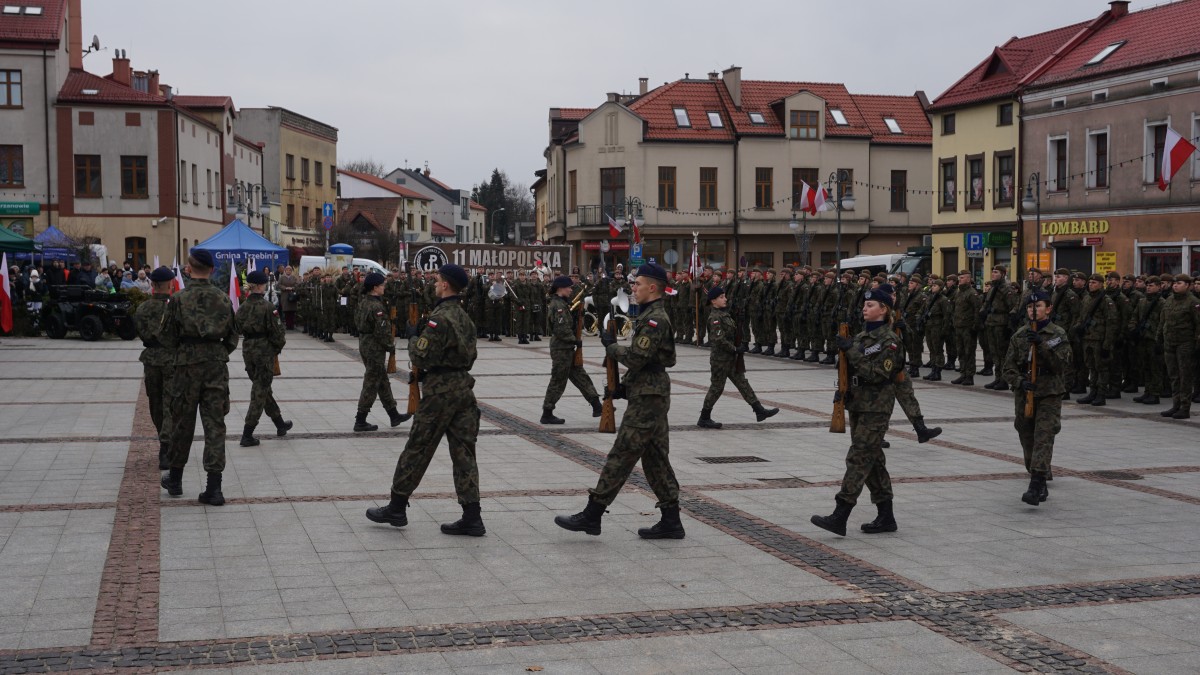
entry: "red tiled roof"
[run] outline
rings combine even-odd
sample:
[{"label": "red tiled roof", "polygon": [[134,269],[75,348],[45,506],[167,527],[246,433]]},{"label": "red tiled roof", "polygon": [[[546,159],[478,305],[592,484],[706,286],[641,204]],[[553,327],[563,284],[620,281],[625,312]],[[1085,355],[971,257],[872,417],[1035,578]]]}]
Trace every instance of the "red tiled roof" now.
[{"label": "red tiled roof", "polygon": [[430,198],[379,177],[364,173],[339,168],[337,172],[341,175],[346,175],[363,181],[375,186],[392,192],[403,197],[425,201],[433,201]]},{"label": "red tiled roof", "polygon": [[[782,107],[777,110],[771,106],[801,91],[807,91],[823,99],[826,103],[826,135],[830,137],[859,137],[868,138],[873,134],[859,113],[850,94],[842,83],[820,83],[744,80],[741,87],[742,104],[740,110],[731,113],[738,132],[744,135],[785,135],[785,120],[781,119]],[[841,109],[848,123],[842,126],[835,124],[830,111],[834,109]],[[751,124],[749,112],[762,112],[766,125]],[[719,86],[729,104],[730,110],[734,110],[724,86]]]},{"label": "red tiled roof", "polygon": [[581,120],[592,112],[595,108],[559,108],[560,114],[559,119],[568,120]]},{"label": "red tiled roof", "polygon": [[[734,138],[728,115],[717,91],[718,82],[709,80],[680,80],[657,88],[629,104],[628,108],[645,121],[645,140],[691,140],[730,141]],[[674,112],[675,108],[685,108],[691,126],[679,127]],[[719,112],[724,126],[716,129],[710,126],[707,111]]]},{"label": "red tiled roof", "polygon": [[[157,106],[168,106],[167,100],[160,95],[141,92],[133,88],[81,70],[70,70],[58,95],[58,102],[90,104],[111,104]],[[85,90],[97,92],[84,94]]]},{"label": "red tiled roof", "polygon": [[[855,94],[851,96],[855,104],[872,133],[872,141],[879,143],[904,144],[932,144],[932,129],[928,118],[919,100],[914,96],[865,95]],[[885,118],[894,118],[903,133],[897,135],[886,126]]]},{"label": "red tiled roof", "polygon": [[1022,81],[1046,66],[1048,61],[1097,20],[1074,24],[1022,38],[1014,37],[1004,44],[995,48],[991,54],[934,100],[930,106],[931,110],[949,109],[1015,95],[1022,85]]},{"label": "red tiled roof", "polygon": [[[1182,0],[1182,1],[1141,10],[1107,22],[1054,64],[1034,82],[1034,87],[1080,79],[1088,79],[1101,75],[1162,62],[1194,57],[1200,53],[1200,0]],[[1085,64],[1108,46],[1122,41],[1123,45],[1098,64],[1089,66]]]},{"label": "red tiled roof", "polygon": [[486,207],[479,204],[473,200],[469,200],[469,208],[472,210],[487,211]]},{"label": "red tiled roof", "polygon": [[383,197],[384,198],[339,198],[336,209],[338,225],[343,226],[350,225],[357,219],[361,217],[378,230],[389,230],[402,208],[404,199]]},{"label": "red tiled roof", "polygon": [[196,109],[212,109],[214,108],[232,110],[234,106],[231,96],[206,96],[184,95],[178,95],[174,97],[175,103],[184,107]]},{"label": "red tiled roof", "polygon": [[432,227],[431,234],[435,236],[455,236],[454,230],[439,223],[435,219],[432,223]]},{"label": "red tiled roof", "polygon": [[66,0],[4,0],[2,4],[6,6],[33,7],[42,7],[42,15],[28,15],[24,13],[13,15],[0,15],[0,43],[21,43],[16,46],[50,45],[57,46],[61,41],[66,11]]}]

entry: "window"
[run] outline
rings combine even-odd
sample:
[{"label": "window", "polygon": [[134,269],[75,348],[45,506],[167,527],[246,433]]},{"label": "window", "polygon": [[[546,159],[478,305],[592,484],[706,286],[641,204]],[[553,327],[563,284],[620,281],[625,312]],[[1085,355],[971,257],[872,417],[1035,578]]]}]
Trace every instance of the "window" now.
[{"label": "window", "polygon": [[756,267],[770,268],[774,266],[774,252],[748,252],[744,254],[748,266],[752,269]]},{"label": "window", "polygon": [[184,159],[180,161],[179,182],[180,202],[187,202],[187,163]]},{"label": "window", "polygon": [[290,154],[287,154],[285,160],[285,176],[287,180],[295,180],[295,167],[294,156]]},{"label": "window", "polygon": [[755,207],[759,209],[773,209],[772,200],[773,169],[769,167],[758,167],[755,172],[755,188],[756,192],[755,197]]},{"label": "window", "polygon": [[1088,153],[1088,177],[1087,184],[1089,188],[1102,189],[1108,187],[1108,131],[1106,130],[1089,134]]},{"label": "window", "polygon": [[890,201],[890,210],[894,212],[900,212],[907,211],[907,171],[903,170],[891,170]]},{"label": "window", "polygon": [[809,140],[818,138],[818,115],[816,111],[794,111],[790,111],[790,137],[793,139],[802,139]]},{"label": "window", "polygon": [[616,219],[624,216],[625,187],[625,169],[621,168],[605,168],[600,170],[601,186],[601,208],[604,215],[612,217]]},{"label": "window", "polygon": [[799,203],[804,183],[808,184],[812,189],[819,189],[819,183],[818,170],[815,168],[793,168],[792,175],[792,209],[795,210],[799,209]]},{"label": "window", "polygon": [[1092,102],[1102,102],[1107,100],[1108,96],[1108,89],[1105,89],[1092,92]]},{"label": "window", "polygon": [[310,174],[309,169],[310,167],[308,159],[301,157],[301,183],[308,183],[310,180]]},{"label": "window", "polygon": [[125,244],[126,260],[134,265],[135,268],[140,267],[146,264],[146,237],[125,237]]},{"label": "window", "polygon": [[700,210],[716,210],[718,206],[717,190],[718,186],[718,169],[714,167],[702,167],[700,170]]},{"label": "window", "polygon": [[997,126],[1010,126],[1013,122],[1013,103],[1009,102],[998,105],[998,115]]},{"label": "window", "polygon": [[94,111],[78,111],[78,124],[81,126],[94,126]]},{"label": "window", "polygon": [[140,113],[134,112],[125,112],[125,126],[130,127],[141,127],[141,117]]},{"label": "window", "polygon": [[295,225],[295,206],[292,204],[287,204],[286,207],[286,216],[285,220],[286,224],[289,228],[293,228]]},{"label": "window", "polygon": [[221,176],[219,170],[214,173],[214,189],[217,196],[216,203],[216,207],[220,209],[224,196],[224,190],[222,189]]},{"label": "window", "polygon": [[[577,171],[571,170],[568,175],[568,212],[574,212],[577,210]],[[464,218],[468,217],[464,209]]]},{"label": "window", "polygon": [[309,223],[309,215],[310,207],[306,206],[301,206],[301,222],[300,226],[304,229],[308,229]]},{"label": "window", "polygon": [[1125,41],[1118,41],[1107,46],[1088,61],[1084,66],[1096,65],[1102,62],[1118,49],[1125,44]]},{"label": "window", "polygon": [[841,126],[847,126],[848,122],[843,111],[840,109],[835,108],[828,110],[836,125]]},{"label": "window", "polygon": [[315,184],[319,186],[319,185],[323,185],[324,177],[324,169],[323,162],[316,161],[314,166]]},{"label": "window", "polygon": [[956,197],[957,184],[956,167],[956,159],[941,159],[940,166],[941,196],[940,211],[955,211],[957,206]]},{"label": "window", "polygon": [[979,209],[983,207],[984,191],[984,154],[977,155],[969,155],[965,158],[969,184],[969,188],[967,209]]},{"label": "window", "polygon": [[1157,183],[1161,176],[1161,158],[1164,152],[1167,126],[1167,122],[1156,122],[1146,124],[1146,152],[1147,156],[1143,161],[1145,166],[1144,177],[1146,183]]},{"label": "window", "polygon": [[212,175],[212,170],[208,169],[206,172],[206,193],[207,207],[212,209],[212,192],[213,188]]},{"label": "window", "polygon": [[22,187],[24,183],[23,160],[23,146],[17,145],[0,145],[0,186],[9,187]]},{"label": "window", "polygon": [[677,208],[676,203],[676,167],[670,167],[660,166],[658,169],[658,205],[660,209],[666,209],[673,210]]},{"label": "window", "polygon": [[953,135],[955,132],[956,118],[954,113],[947,113],[942,115],[942,135]]},{"label": "window", "polygon": [[1140,255],[1140,267],[1141,273],[1149,275],[1174,274],[1182,272],[1183,247],[1175,247],[1165,246],[1163,247],[1140,247],[1138,251]]},{"label": "window", "polygon": [[421,231],[428,231],[428,215],[421,215],[420,219],[421,227]]},{"label": "window", "polygon": [[1151,81],[1150,83],[1152,92],[1159,92],[1166,91],[1168,84],[1168,78],[1160,78]]},{"label": "window", "polygon": [[[1200,181],[1200,152],[1193,153],[1193,166],[1192,181]],[[1193,115],[1192,124],[1193,129],[1192,136],[1192,142],[1195,143],[1196,139],[1200,139],[1200,116]],[[1200,264],[1191,268],[1192,273],[1200,273]]]},{"label": "window", "polygon": [[337,185],[337,175],[336,166],[331,164],[329,173],[330,177],[330,185]]},{"label": "window", "polygon": [[198,166],[194,164],[191,166],[192,198],[193,204],[198,204],[199,200],[198,179]]},{"label": "window", "polygon": [[673,110],[677,126],[682,127],[690,127],[690,121],[686,109],[682,107],[675,107]]},{"label": "window", "polygon": [[900,126],[895,118],[885,117],[884,120],[885,123],[892,134],[902,134],[903,132]]},{"label": "window", "polygon": [[410,212],[406,214],[406,229],[412,232],[415,228],[415,222],[413,213]]},{"label": "window", "polygon": [[761,112],[751,112],[747,114],[752,124],[757,125],[764,125],[766,124],[764,116]]},{"label": "window", "polygon": [[17,70],[0,70],[0,107],[5,108],[18,108],[23,106],[22,89],[21,71]]},{"label": "window", "polygon": [[844,252],[840,253],[836,251],[822,251],[820,254],[820,267],[830,268],[835,267],[839,261],[846,258]]},{"label": "window", "polygon": [[102,196],[102,188],[100,155],[75,155],[75,197],[97,198]]},{"label": "window", "polygon": [[469,199],[466,197],[460,197],[460,215],[461,219],[466,220],[470,219],[469,204]]},{"label": "window", "polygon": [[711,128],[716,129],[722,128],[724,127],[722,118],[718,112],[709,111],[706,113]]},{"label": "window", "polygon": [[1052,99],[1051,104],[1051,109],[1058,109],[1065,108],[1066,104],[1066,97],[1059,97]]},{"label": "window", "polygon": [[147,156],[121,156],[120,160],[121,170],[121,189],[123,198],[148,198],[147,169]]},{"label": "window", "polygon": [[994,187],[995,195],[995,207],[1010,207],[1014,204],[1015,188],[1015,152],[1011,150],[994,154],[995,172],[995,183]]},{"label": "window", "polygon": [[1068,146],[1066,137],[1049,139],[1049,160],[1048,165],[1049,173],[1048,186],[1051,191],[1066,191],[1068,187]]}]

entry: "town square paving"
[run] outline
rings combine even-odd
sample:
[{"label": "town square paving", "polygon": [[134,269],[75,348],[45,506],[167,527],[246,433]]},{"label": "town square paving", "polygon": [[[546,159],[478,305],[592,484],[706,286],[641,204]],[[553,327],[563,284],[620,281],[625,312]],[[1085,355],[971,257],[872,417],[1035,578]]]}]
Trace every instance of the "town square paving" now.
[{"label": "town square paving", "polygon": [[[768,357],[748,357],[749,377],[763,402],[782,411],[762,425],[730,386],[712,414],[726,428],[707,432],[694,427],[708,379],[708,350],[681,345],[672,375],[671,455],[681,486],[686,540],[642,541],[635,532],[658,517],[644,477],[636,472],[595,537],[562,531],[551,519],[582,507],[614,436],[598,433],[588,405],[571,387],[556,411],[565,426],[538,425],[549,368],[548,344],[482,343],[474,371],[482,415],[478,452],[486,537],[446,537],[437,525],[459,517],[448,455],[436,456],[400,530],[368,522],[362,511],[386,499],[392,470],[410,424],[390,429],[380,407],[371,414],[380,432],[351,433],[362,369],[354,340],[341,336],[331,345],[291,332],[274,393],[295,429],[280,439],[264,424],[258,448],[236,445],[250,391],[239,353],[232,356],[226,506],[197,504],[204,476],[194,461],[185,474],[183,499],[170,499],[158,486],[156,447],[134,342],[4,339],[0,349],[0,673],[190,670],[215,673],[721,673],[1197,672],[1200,654],[1200,422],[1167,420],[1124,397],[1101,409],[1065,403],[1049,502],[1032,508],[1019,501],[1026,483],[1012,420],[1012,394],[919,381],[915,387],[929,423],[945,428],[942,437],[921,445],[897,408],[887,461],[895,483],[898,533],[866,536],[855,527],[875,516],[865,498],[850,520],[855,530],[843,539],[809,525],[809,515],[831,511],[849,438],[828,433],[835,369]],[[586,368],[599,386],[603,377],[600,345],[586,344]],[[406,393],[403,350],[395,393]]]}]

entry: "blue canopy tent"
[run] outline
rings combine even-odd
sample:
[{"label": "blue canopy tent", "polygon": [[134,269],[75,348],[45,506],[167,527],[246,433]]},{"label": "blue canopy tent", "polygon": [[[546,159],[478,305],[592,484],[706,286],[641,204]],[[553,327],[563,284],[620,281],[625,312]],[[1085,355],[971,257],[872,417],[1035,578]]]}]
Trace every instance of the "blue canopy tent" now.
[{"label": "blue canopy tent", "polygon": [[244,268],[252,258],[258,270],[268,266],[274,271],[288,262],[288,252],[286,248],[276,245],[255,232],[245,223],[239,219],[235,219],[219,232],[203,242],[196,244],[194,248],[206,250],[212,253],[219,269],[225,269],[231,261],[238,264],[239,268]]},{"label": "blue canopy tent", "polygon": [[35,257],[45,260],[60,260],[66,263],[74,262],[79,260],[80,245],[55,226],[51,225],[43,232],[35,236],[33,240],[42,246],[37,253],[18,254],[18,259],[28,259]]}]

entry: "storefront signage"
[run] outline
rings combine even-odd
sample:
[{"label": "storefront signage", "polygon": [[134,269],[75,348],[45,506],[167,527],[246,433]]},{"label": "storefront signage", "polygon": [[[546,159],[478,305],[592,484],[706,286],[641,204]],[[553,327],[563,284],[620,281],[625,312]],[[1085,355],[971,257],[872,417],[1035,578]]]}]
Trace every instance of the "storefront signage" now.
[{"label": "storefront signage", "polygon": [[1095,257],[1095,273],[1100,274],[1104,274],[1116,270],[1117,264],[1117,252],[1096,252]]},{"label": "storefront signage", "polygon": [[1051,254],[1048,252],[1042,252],[1038,253],[1026,253],[1026,268],[1050,269],[1051,265]]},{"label": "storefront signage", "polygon": [[1110,226],[1108,220],[1081,220],[1077,221],[1052,221],[1041,223],[1041,236],[1069,235],[1104,234],[1109,232]]},{"label": "storefront signage", "polygon": [[1012,232],[991,232],[985,234],[985,246],[989,248],[1004,248],[1012,246]]},{"label": "storefront signage", "polygon": [[1085,237],[1083,246],[1099,246],[1103,245],[1104,239],[1103,237]]},{"label": "storefront signage", "polygon": [[[629,250],[631,244],[627,241],[609,241],[609,251],[625,250]],[[584,241],[582,244],[582,250],[589,251],[596,251],[601,250],[601,242],[589,241]]]},{"label": "storefront signage", "polygon": [[36,202],[10,202],[0,201],[0,215],[21,216],[35,216],[40,214],[40,203]]}]

